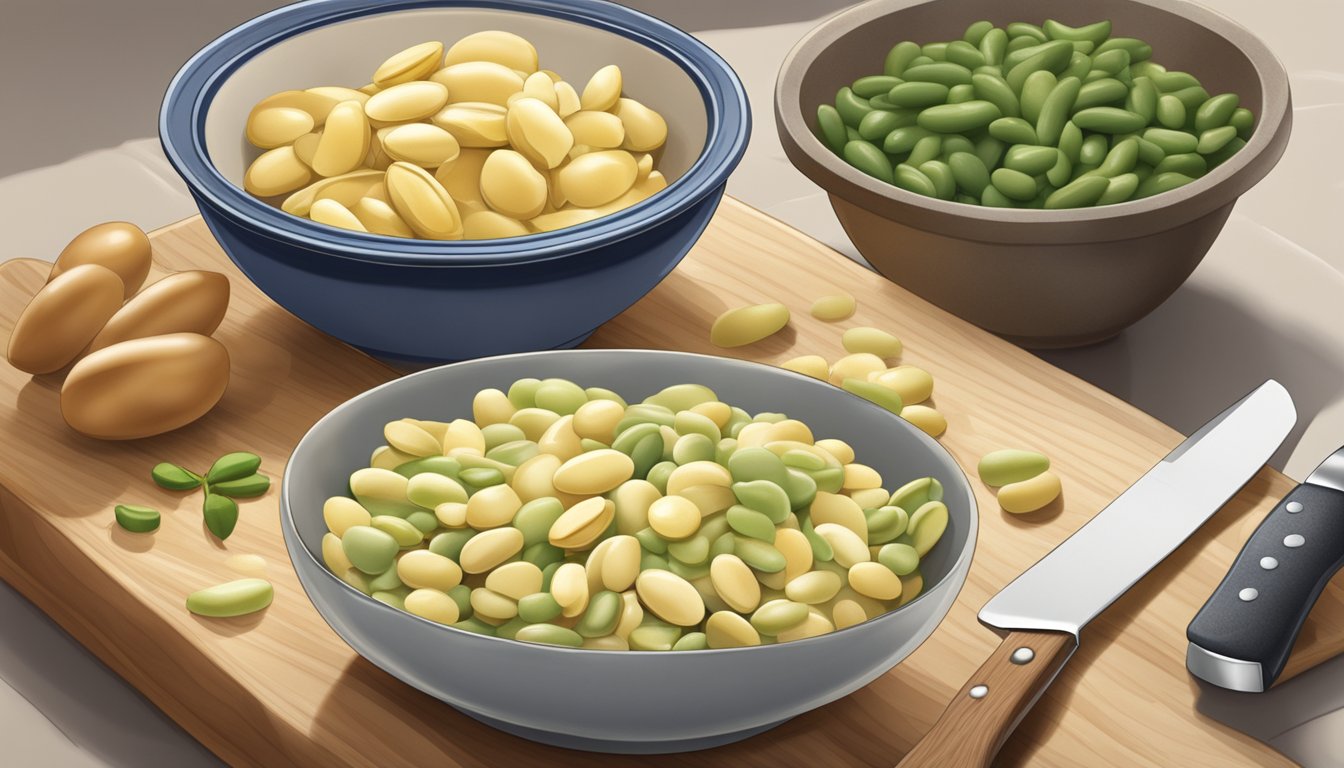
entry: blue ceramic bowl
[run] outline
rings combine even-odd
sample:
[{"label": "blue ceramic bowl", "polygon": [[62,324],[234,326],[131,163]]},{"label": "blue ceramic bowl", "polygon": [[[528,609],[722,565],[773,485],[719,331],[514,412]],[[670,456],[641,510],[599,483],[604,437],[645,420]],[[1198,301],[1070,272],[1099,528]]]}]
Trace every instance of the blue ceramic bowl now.
[{"label": "blue ceramic bowl", "polygon": [[[600,0],[309,0],[259,16],[213,41],[186,63],[167,89],[160,116],[160,135],[166,154],[196,200],[204,220],[231,259],[269,297],[313,326],[380,357],[426,363],[573,346],[652,289],[690,249],[713,215],[729,175],[746,149],[751,114],[743,86],[726,62],[692,36],[647,15]],[[537,46],[543,66],[555,70],[580,88],[595,69],[614,62],[623,69],[626,94],[655,108],[668,120],[669,138],[658,163],[670,186],[644,202],[590,223],[553,232],[508,239],[448,242],[394,238],[337,229],[290,215],[244,191],[241,182],[246,167],[259,152],[244,140],[244,123],[252,104],[277,91],[325,85],[360,86],[387,55],[424,40],[452,41],[484,29],[503,29],[525,36]]]}]

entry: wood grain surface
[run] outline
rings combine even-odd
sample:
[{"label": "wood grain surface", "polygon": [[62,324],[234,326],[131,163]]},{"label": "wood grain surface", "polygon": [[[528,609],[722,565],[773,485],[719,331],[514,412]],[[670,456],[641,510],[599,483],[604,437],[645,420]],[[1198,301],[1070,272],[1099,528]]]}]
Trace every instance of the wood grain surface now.
[{"label": "wood grain surface", "polygon": [[[0,364],[0,574],[224,760],[240,765],[620,766],[632,760],[545,747],[492,730],[401,683],[357,656],[325,625],[306,598],[286,558],[279,529],[277,491],[244,503],[236,533],[224,544],[210,540],[201,523],[199,496],[171,493],[152,485],[148,468],[163,459],[202,469],[226,450],[250,449],[264,456],[263,471],[278,479],[291,449],[315,420],[344,400],[397,373],[307,326],[265,298],[230,264],[199,219],[193,218],[154,233],[155,275],[196,267],[226,272],[234,289],[229,316],[216,335],[232,353],[233,378],[221,405],[201,421],[169,435],[123,444],[81,438],[61,423],[56,376],[32,378]],[[638,760],[642,766],[892,766],[917,741],[1001,640],[974,618],[989,597],[1095,514],[1182,439],[1179,434],[1121,401],[939,310],[778,222],[727,199],[695,249],[659,287],[596,333],[586,346],[662,348],[714,353],[706,338],[713,318],[727,307],[768,300],[785,302],[795,313],[790,327],[773,338],[726,354],[772,363],[806,352],[839,358],[843,328],[871,324],[897,333],[907,344],[903,361],[927,368],[936,378],[935,402],[951,424],[942,442],[967,469],[994,447],[1029,447],[1047,452],[1065,483],[1063,498],[1039,513],[1014,517],[998,510],[992,490],[974,481],[982,513],[978,547],[967,583],[940,629],[902,664],[855,694],[746,741],[710,751]],[[1086,629],[1080,649],[1000,752],[1000,764],[1047,766],[1217,766],[1290,764],[1270,749],[1200,714],[1200,687],[1184,672],[1184,627],[1221,578],[1247,535],[1292,483],[1265,469],[1191,540]],[[277,591],[274,605],[259,615],[230,620],[199,619],[184,611],[184,596],[199,587],[238,577],[228,563],[237,554],[261,554]],[[1344,592],[1337,583],[1323,595],[1284,677],[1324,660],[1344,648]],[[15,261],[0,267],[0,341],[50,268],[38,261]],[[150,504],[165,512],[162,529],[150,536],[122,533],[111,517],[114,503]],[[806,312],[813,298],[842,289],[859,298],[858,314],[841,324],[821,324]],[[1210,402],[1210,417],[1226,404]]]}]

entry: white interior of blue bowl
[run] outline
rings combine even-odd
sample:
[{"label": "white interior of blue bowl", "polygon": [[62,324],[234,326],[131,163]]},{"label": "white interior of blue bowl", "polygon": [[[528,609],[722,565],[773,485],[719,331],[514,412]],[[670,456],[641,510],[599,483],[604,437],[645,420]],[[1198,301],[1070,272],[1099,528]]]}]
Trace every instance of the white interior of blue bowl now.
[{"label": "white interior of blue bowl", "polygon": [[447,47],[462,37],[478,31],[497,29],[519,34],[536,45],[542,67],[553,70],[580,92],[593,71],[614,63],[622,69],[625,95],[656,109],[667,121],[670,136],[658,159],[658,168],[671,183],[688,171],[705,147],[707,131],[705,103],[694,80],[675,62],[634,39],[578,23],[546,16],[478,8],[436,8],[365,16],[324,26],[284,39],[241,64],[221,85],[205,114],[206,151],[221,175],[240,187],[246,168],[261,151],[248,143],[243,135],[246,118],[255,103],[275,92],[329,85],[357,88],[369,82],[376,67],[394,53],[421,42],[438,39]]}]

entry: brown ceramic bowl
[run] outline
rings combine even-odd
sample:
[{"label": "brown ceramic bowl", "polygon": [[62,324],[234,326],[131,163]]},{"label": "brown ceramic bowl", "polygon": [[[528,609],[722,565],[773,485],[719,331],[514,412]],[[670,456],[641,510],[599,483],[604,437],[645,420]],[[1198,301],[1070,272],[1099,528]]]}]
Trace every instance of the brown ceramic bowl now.
[{"label": "brown ceramic bowl", "polygon": [[[965,319],[1024,346],[1040,348],[1078,346],[1109,338],[1149,313],[1173,293],[1192,272],[1216,238],[1238,197],[1266,175],[1283,153],[1292,126],[1289,84],[1283,65],[1253,33],[1201,5],[1178,0],[873,0],[832,16],[805,36],[786,57],[776,84],[776,121],[786,154],[803,173],[827,191],[838,218],[860,253],[883,275]],[[970,22],[986,18],[999,25],[1020,20],[1039,23],[1048,17],[1074,26],[1110,18],[1117,36],[1140,37],[1154,46],[1154,59],[1168,68],[1192,72],[1211,93],[1234,91],[1257,118],[1256,130],[1244,148],[1209,174],[1177,190],[1136,201],[1084,209],[1051,211],[986,208],[924,197],[868,177],[832,153],[815,135],[816,106],[833,101],[836,90],[861,76],[880,72],[886,51],[901,39],[923,42],[959,39]]]}]

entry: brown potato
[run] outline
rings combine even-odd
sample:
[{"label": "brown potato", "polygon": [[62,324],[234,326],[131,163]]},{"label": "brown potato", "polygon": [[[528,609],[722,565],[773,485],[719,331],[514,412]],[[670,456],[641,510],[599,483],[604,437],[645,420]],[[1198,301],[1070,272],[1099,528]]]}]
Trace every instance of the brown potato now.
[{"label": "brown potato", "polygon": [[81,359],[66,378],[60,400],[62,414],[69,426],[87,436],[109,440],[135,439],[160,434],[185,426],[207,413],[222,398],[229,379],[229,356],[223,345],[210,337],[192,333],[176,333],[124,341],[104,348]]},{"label": "brown potato", "polygon": [[83,264],[97,264],[115,272],[124,284],[124,299],[128,299],[138,291],[149,273],[152,261],[151,245],[147,235],[134,224],[119,221],[98,224],[82,232],[68,243],[56,260],[48,278],[49,282],[74,267]]},{"label": "brown potato", "polygon": [[117,311],[90,343],[87,352],[92,352],[131,339],[181,332],[189,332],[208,336],[220,325],[227,311],[230,292],[228,279],[220,273],[205,271],[186,271],[170,275],[152,284],[137,294]]},{"label": "brown potato", "polygon": [[73,361],[123,304],[123,283],[114,271],[95,264],[82,264],[65,271],[52,280],[35,295],[18,319],[9,341],[7,358],[14,367],[31,374],[43,374],[57,371]]}]

